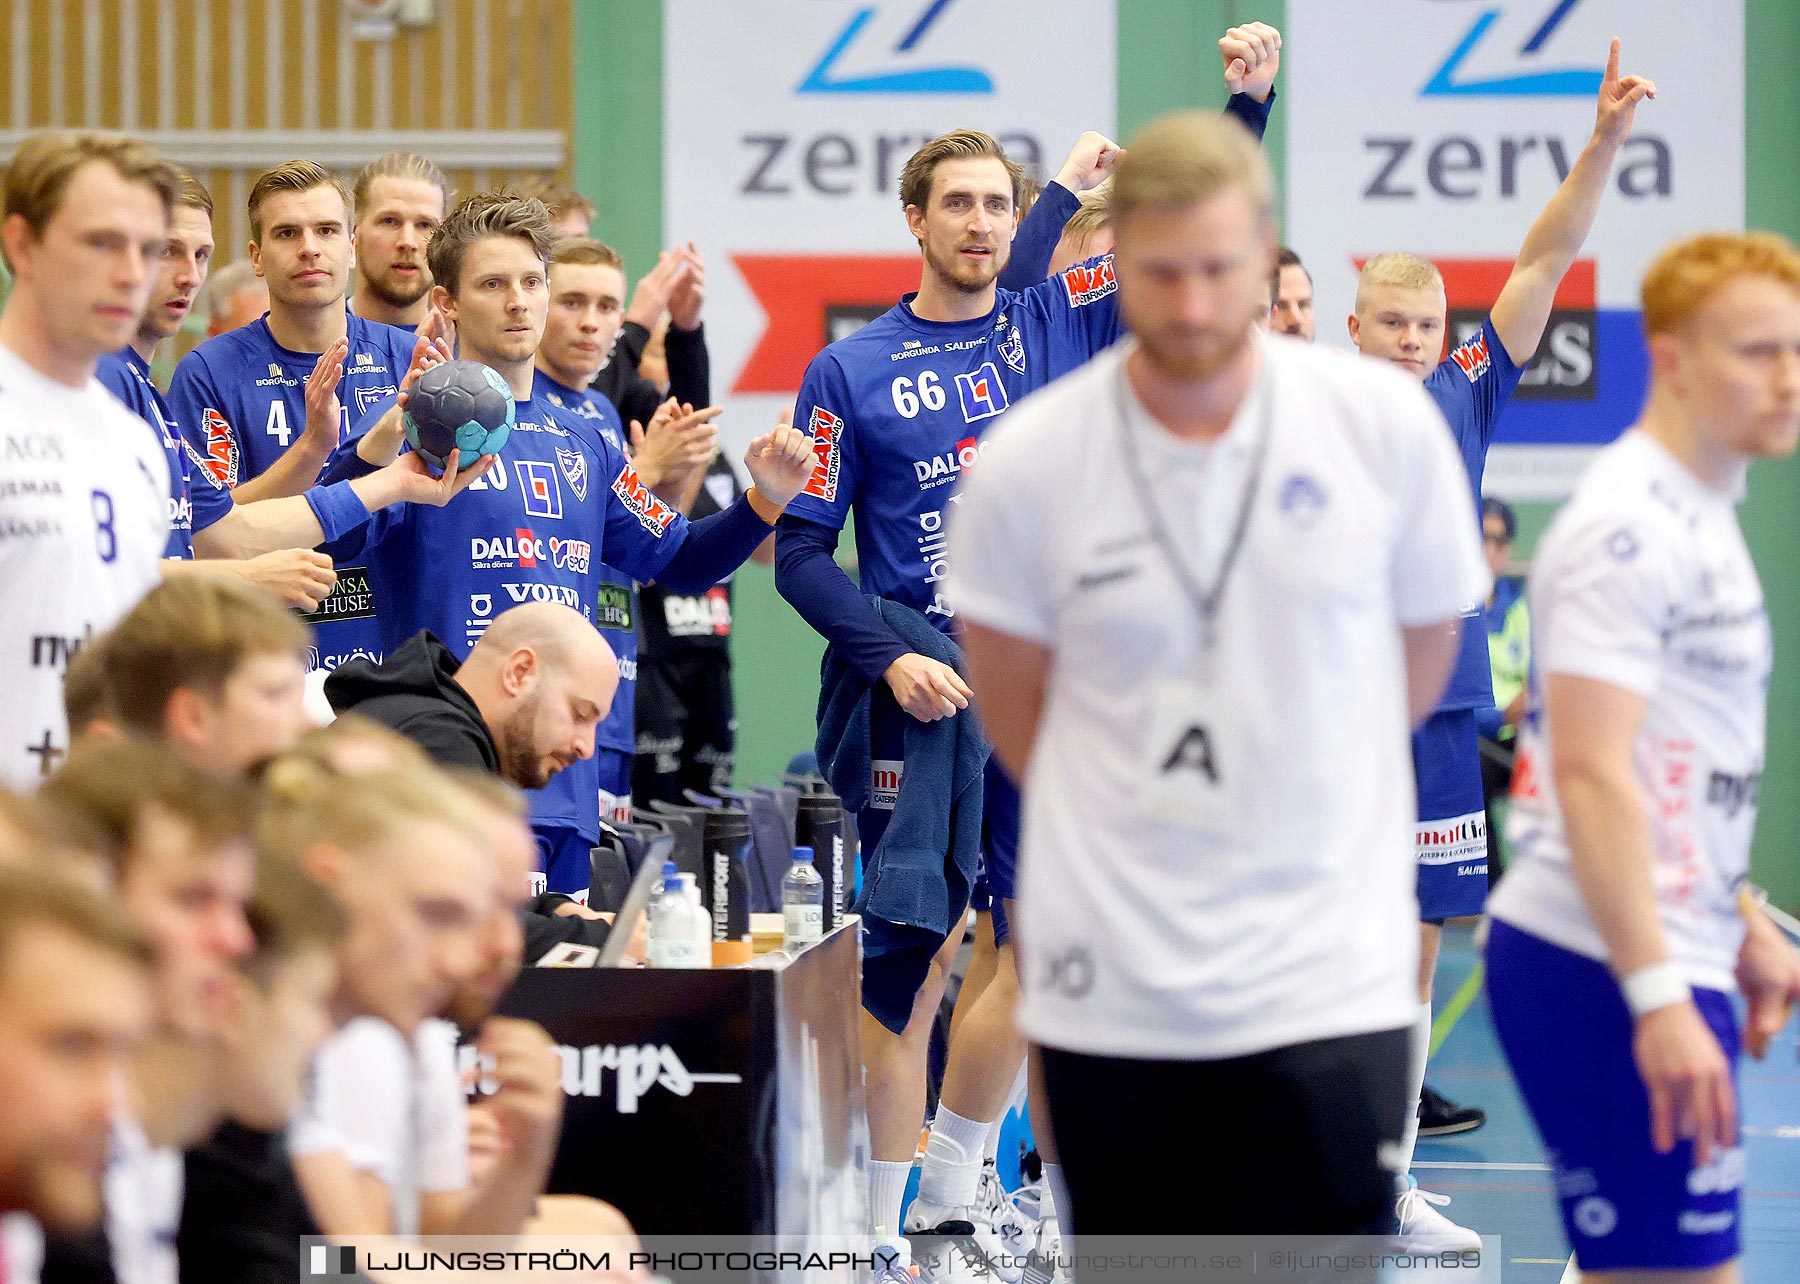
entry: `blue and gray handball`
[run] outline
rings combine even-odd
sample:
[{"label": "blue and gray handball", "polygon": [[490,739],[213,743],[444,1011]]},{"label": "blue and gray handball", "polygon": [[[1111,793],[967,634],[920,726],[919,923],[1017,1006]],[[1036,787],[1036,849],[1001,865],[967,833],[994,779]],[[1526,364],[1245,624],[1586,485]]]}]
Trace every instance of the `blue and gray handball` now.
[{"label": "blue and gray handball", "polygon": [[459,465],[466,468],[480,456],[500,453],[515,423],[515,404],[508,386],[498,373],[482,363],[469,360],[453,360],[428,369],[413,387],[403,413],[404,432],[411,447],[441,471],[451,450],[459,450]]}]

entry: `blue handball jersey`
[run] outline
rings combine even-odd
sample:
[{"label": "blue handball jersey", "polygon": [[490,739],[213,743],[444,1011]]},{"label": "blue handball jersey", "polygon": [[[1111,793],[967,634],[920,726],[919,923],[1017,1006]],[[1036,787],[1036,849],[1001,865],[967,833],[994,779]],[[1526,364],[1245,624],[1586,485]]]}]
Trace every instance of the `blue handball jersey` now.
[{"label": "blue handball jersey", "polygon": [[206,529],[229,513],[234,504],[228,490],[213,480],[211,474],[195,460],[180,433],[174,415],[150,377],[150,366],[134,348],[128,348],[100,359],[97,371],[98,380],[147,425],[161,443],[169,466],[170,488],[168,511],[170,534],[164,557],[182,559],[194,558],[192,534]]},{"label": "blue handball jersey", "polygon": [[[639,604],[634,578],[604,564],[599,567],[599,595],[592,615],[618,659],[621,680],[611,711],[596,733],[596,746],[629,755],[635,754],[635,707],[638,661],[637,613]],[[540,371],[535,375],[534,398],[546,400],[560,418],[578,420],[624,457],[627,448],[619,416],[611,402],[586,390],[569,389]]]},{"label": "blue handball jersey", "polygon": [[910,308],[914,293],[854,334],[827,346],[808,367],[796,405],[796,426],[806,425],[818,462],[812,480],[785,511],[802,519],[840,530],[853,507],[862,591],[916,608],[948,633],[955,611],[947,597],[947,521],[961,474],[979,459],[984,432],[1016,401],[1090,359],[1122,334],[1111,255],[1086,261],[1021,293],[1000,288],[993,311],[975,321],[937,322],[918,318]]},{"label": "blue handball jersey", "polygon": [[[602,559],[637,580],[653,581],[684,542],[688,521],[644,488],[623,454],[575,418],[537,397],[516,404],[516,427],[490,472],[444,506],[398,505],[379,511],[367,525],[327,548],[335,556],[358,559],[366,566],[378,609],[379,645],[388,650],[422,629],[429,629],[462,658],[499,612],[530,601],[561,601],[593,619],[602,595]],[[589,837],[598,837],[599,769],[591,758],[564,770],[531,797],[533,824],[571,826]],[[353,455],[355,438],[339,448],[327,469],[334,476],[367,471]],[[377,404],[358,427],[365,431],[387,406]]]},{"label": "blue handball jersey", "polygon": [[[220,484],[234,488],[265,473],[298,438],[305,427],[304,388],[320,354],[295,352],[281,347],[270,332],[266,315],[255,322],[202,343],[179,362],[168,395],[184,438]],[[339,390],[342,413],[339,442],[372,406],[394,396],[411,360],[417,337],[410,331],[347,314],[349,350]],[[340,562],[338,585],[316,611],[306,616],[316,632],[312,667],[329,669],[354,656],[380,657],[375,618],[378,609],[363,565]]]},{"label": "blue handball jersey", "polygon": [[[1494,330],[1491,319],[1484,319],[1481,330],[1461,344],[1426,379],[1425,388],[1448,422],[1465,465],[1471,489],[1475,524],[1480,525],[1480,497],[1486,457],[1498,418],[1518,384],[1523,369],[1514,363]],[[1483,605],[1475,602],[1464,614],[1456,667],[1437,709],[1443,711],[1493,706],[1494,700]]]}]

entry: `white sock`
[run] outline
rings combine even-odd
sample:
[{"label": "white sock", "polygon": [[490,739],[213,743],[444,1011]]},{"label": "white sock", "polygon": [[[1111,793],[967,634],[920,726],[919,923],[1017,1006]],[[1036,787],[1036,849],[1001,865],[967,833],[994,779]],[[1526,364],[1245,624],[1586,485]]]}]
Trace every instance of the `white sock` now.
[{"label": "white sock", "polygon": [[940,1103],[926,1145],[918,1196],[922,1202],[945,1207],[959,1207],[974,1203],[979,1186],[983,1151],[992,1122],[972,1120],[959,1115]]},{"label": "white sock", "polygon": [[1056,1162],[1042,1161],[1044,1183],[1050,1196],[1049,1207],[1043,1210],[1042,1217],[1055,1216],[1058,1220],[1060,1233],[1067,1238],[1071,1233],[1071,1214],[1072,1206],[1062,1165]]},{"label": "white sock", "polygon": [[1419,1109],[1432,1030],[1432,1010],[1430,1002],[1421,1004],[1416,1018],[1409,1050],[1407,1086],[1409,1090],[1407,1098],[1410,1108],[1405,1118],[1401,1141],[1401,1153],[1404,1159],[1404,1166],[1396,1176],[1397,1188],[1403,1193],[1407,1186],[1407,1176],[1411,1168],[1420,1126]]},{"label": "white sock", "polygon": [[1001,1118],[997,1119],[990,1125],[983,1151],[983,1165],[996,1162],[1002,1127],[1005,1119],[1004,1113]]},{"label": "white sock", "polygon": [[869,1171],[869,1204],[872,1229],[884,1229],[889,1235],[898,1235],[901,1231],[900,1220],[906,1185],[912,1166],[911,1161],[891,1161],[871,1160]]}]

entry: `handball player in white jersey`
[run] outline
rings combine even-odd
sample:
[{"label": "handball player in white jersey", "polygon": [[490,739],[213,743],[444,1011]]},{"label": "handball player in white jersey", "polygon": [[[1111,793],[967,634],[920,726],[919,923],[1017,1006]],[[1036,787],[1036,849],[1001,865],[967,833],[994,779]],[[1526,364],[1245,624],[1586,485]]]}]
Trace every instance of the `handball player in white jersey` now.
[{"label": "handball player in white jersey", "polygon": [[[1597,458],[1541,542],[1530,584],[1535,678],[1515,776],[1508,833],[1515,860],[1492,900],[1486,971],[1497,1032],[1554,1165],[1563,1218],[1583,1281],[1725,1284],[1738,1280],[1739,1194],[1745,1171],[1737,1124],[1734,1080],[1741,1045],[1760,1057],[1800,991],[1800,957],[1759,908],[1745,883],[1765,749],[1765,704],[1773,651],[1761,586],[1735,517],[1750,460],[1790,456],[1800,433],[1800,252],[1776,235],[1753,233],[1697,236],[1668,248],[1649,268],[1642,291],[1652,377],[1640,420]],[[1749,1012],[1741,1026],[1731,992],[1742,989]]]},{"label": "handball player in white jersey", "polygon": [[8,695],[0,704],[0,783],[27,789],[55,769],[69,749],[61,680],[71,657],[89,637],[109,627],[159,580],[159,562],[168,539],[168,467],[161,445],[94,377],[98,359],[131,342],[159,270],[179,173],[140,141],[102,135],[41,133],[25,139],[6,171],[0,241],[15,282],[0,319],[0,594],[7,604],[0,625],[0,676]]}]

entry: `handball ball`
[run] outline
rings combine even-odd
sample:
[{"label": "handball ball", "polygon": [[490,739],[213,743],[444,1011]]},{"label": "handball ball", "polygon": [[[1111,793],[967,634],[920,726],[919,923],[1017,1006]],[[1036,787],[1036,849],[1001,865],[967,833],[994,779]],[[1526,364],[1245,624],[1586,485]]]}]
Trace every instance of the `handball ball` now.
[{"label": "handball ball", "polygon": [[499,374],[482,363],[468,360],[454,360],[428,368],[413,387],[403,413],[404,434],[413,448],[435,467],[442,469],[452,448],[459,451],[459,465],[466,467],[481,456],[500,453],[515,423],[515,406],[511,391]]}]

